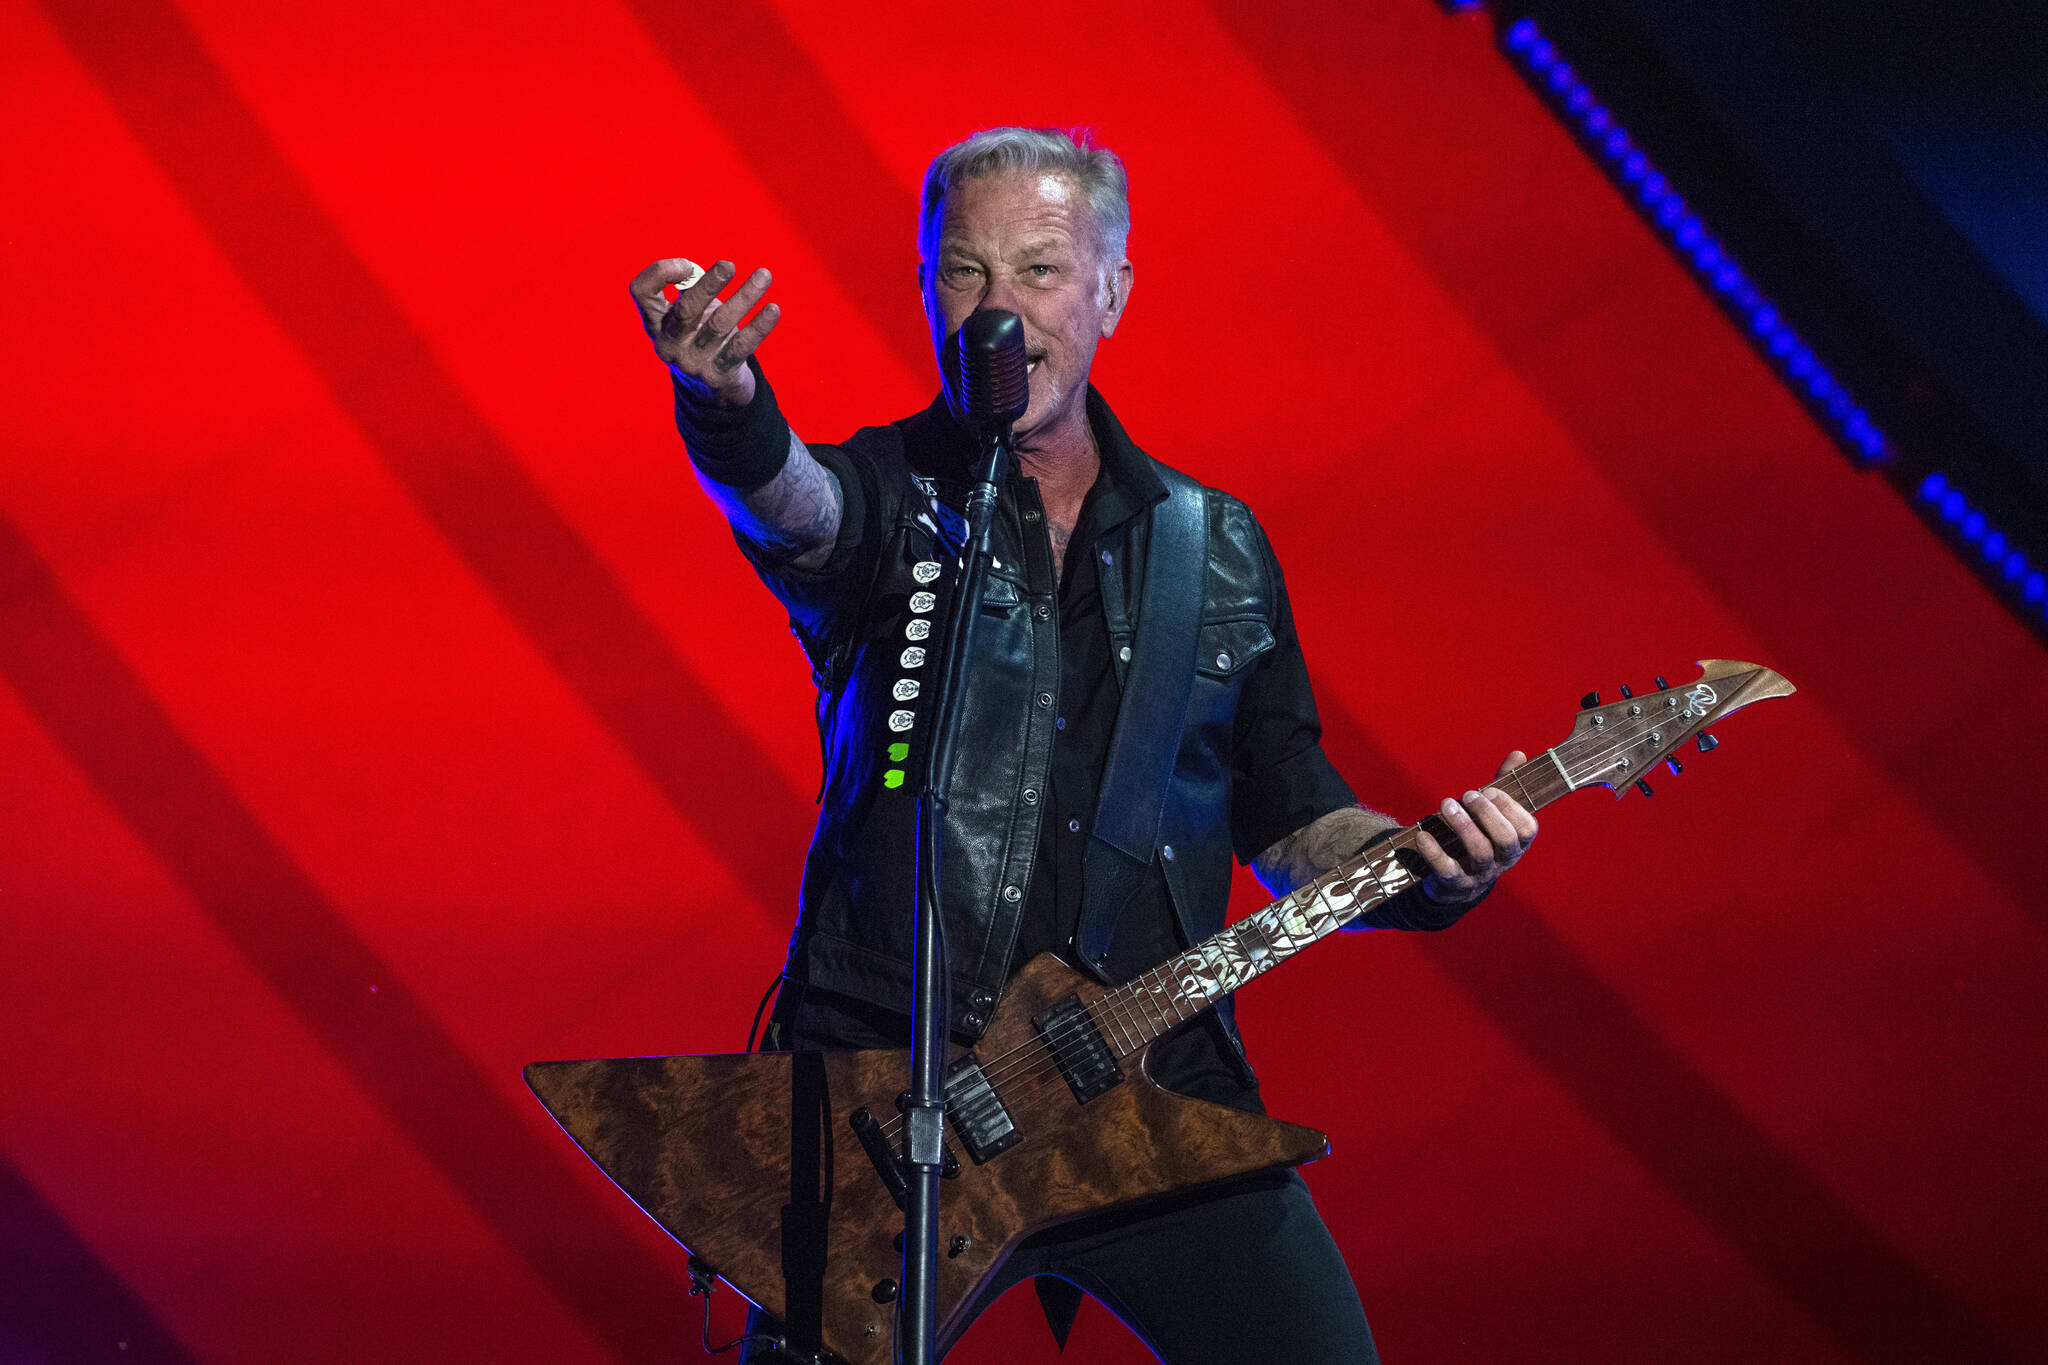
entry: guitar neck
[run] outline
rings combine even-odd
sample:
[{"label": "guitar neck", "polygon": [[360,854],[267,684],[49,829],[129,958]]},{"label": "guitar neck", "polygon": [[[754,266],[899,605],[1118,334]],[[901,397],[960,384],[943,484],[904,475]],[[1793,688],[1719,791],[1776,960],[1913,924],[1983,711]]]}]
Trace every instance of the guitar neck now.
[{"label": "guitar neck", "polygon": [[[1449,827],[1435,814],[1378,842],[1345,863],[1161,965],[1098,998],[1091,1007],[1099,1030],[1126,1058],[1143,1050],[1152,1040],[1413,885],[1420,875],[1398,857],[1425,832],[1447,849],[1458,842]],[[1629,694],[1603,708],[1591,697],[1566,741],[1498,777],[1494,783],[1532,812],[1573,791],[1592,786],[1612,787],[1619,797],[1685,740],[1701,735],[1706,726],[1760,699],[1790,695],[1795,689],[1781,675],[1755,664],[1705,659],[1701,679],[1673,689],[1658,678],[1659,690],[1639,697]],[[1699,740],[1703,750],[1713,747],[1711,735]]]},{"label": "guitar neck", "polygon": [[[1100,1031],[1126,1058],[1142,1051],[1151,1041],[1312,945],[1332,935],[1378,905],[1416,884],[1420,878],[1398,854],[1416,846],[1418,833],[1427,832],[1443,847],[1453,847],[1457,838],[1439,815],[1434,814],[1375,843],[1371,848],[1177,956],[1098,998],[1092,1007]],[[1531,812],[1574,790],[1554,750],[1503,774],[1494,784],[1511,793]]]}]

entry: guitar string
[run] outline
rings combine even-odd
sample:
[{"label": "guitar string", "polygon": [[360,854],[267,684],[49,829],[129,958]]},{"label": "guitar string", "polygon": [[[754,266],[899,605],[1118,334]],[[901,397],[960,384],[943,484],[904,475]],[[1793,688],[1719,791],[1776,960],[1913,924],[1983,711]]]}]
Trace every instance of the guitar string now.
[{"label": "guitar string", "polygon": [[[983,1063],[983,1076],[989,1088],[988,1096],[953,1112],[956,1121],[976,1122],[1003,1108],[1002,1090],[1015,1099],[1063,1077],[1065,1064],[1090,1045],[1085,1036],[1068,1045],[1049,1046],[1041,1036]],[[1140,1053],[1161,1035],[1186,1019],[1167,1020],[1168,1010],[1154,1003],[1160,1019],[1147,1019],[1140,995],[1129,988],[1146,977],[1156,977],[1170,962],[1098,997],[1086,1008],[1104,1043],[1110,1045],[1119,1062]],[[1611,766],[1604,760],[1633,744],[1635,738],[1622,733],[1625,729],[1644,730],[1650,717],[1633,717],[1608,734],[1614,741],[1576,772],[1566,769],[1566,779],[1573,790]],[[1412,848],[1421,824],[1405,828],[1387,841],[1394,848]],[[1134,1027],[1139,1041],[1127,1050],[1110,1036],[1111,1027],[1122,1033]],[[1183,1003],[1194,1003],[1187,992],[1180,989],[1166,998],[1175,1015]],[[1330,889],[1322,884],[1346,880],[1342,866],[1317,881],[1320,896]],[[1241,986],[1287,959],[1279,956],[1264,963]],[[900,1118],[884,1125],[884,1136],[892,1137],[902,1128]],[[1215,1004],[1207,1000],[1185,1017],[1192,1018]],[[1281,903],[1276,900],[1247,920],[1256,920]],[[1387,898],[1383,893],[1357,914]]]},{"label": "guitar string", "polygon": [[[1077,1038],[1071,1045],[1048,1045],[1042,1037],[1023,1043],[981,1065],[988,1096],[949,1114],[958,1120],[981,1121],[1004,1106],[999,1087],[1016,1097],[1064,1075],[1065,1065],[1090,1046],[1086,1037]],[[1141,996],[1130,988],[1164,970],[1179,956],[1100,996],[1084,1007],[1102,1039],[1119,1062],[1138,1055],[1166,1032],[1215,1005],[1215,1000],[1204,1001],[1184,1017],[1168,1020],[1168,1009],[1155,1003],[1159,1020],[1148,1019]],[[1634,745],[1640,735],[1665,719],[1678,718],[1684,714],[1668,712],[1662,719],[1651,713],[1627,717],[1614,730],[1598,732],[1612,740],[1606,748],[1594,752],[1582,765],[1577,761],[1563,772],[1570,790],[1578,789],[1611,767],[1611,757]],[[1390,848],[1414,848],[1414,835],[1423,831],[1420,821],[1386,840]],[[1240,984],[1238,988],[1291,957],[1297,948],[1283,956],[1271,957]],[[1319,897],[1329,889],[1322,884],[1346,880],[1344,865],[1316,880]],[[1183,989],[1166,996],[1166,1003],[1176,1015],[1183,1002],[1193,1004],[1189,993]],[[881,1126],[885,1139],[900,1133],[904,1121],[901,1116]],[[1139,1039],[1129,1050],[1109,1036],[1109,1028]],[[1287,898],[1281,897],[1240,923],[1256,921]],[[1388,898],[1385,892],[1347,918],[1353,918]],[[1156,985],[1147,993],[1158,994]],[[1702,728],[1708,717],[1700,717]]]},{"label": "guitar string", "polygon": [[[1166,996],[1166,1006],[1154,1006],[1159,1019],[1148,1018],[1139,993],[1131,989],[1148,977],[1158,976],[1185,953],[1098,997],[1087,1007],[1104,1043],[1112,1047],[1119,1063],[1140,1054],[1162,1035],[1213,1006],[1214,1000],[1206,1000],[1180,1016],[1181,1006],[1195,1004],[1191,995],[1183,989]],[[948,1113],[959,1120],[982,1121],[1003,1107],[1003,1095],[996,1092],[998,1086],[1013,1099],[1055,1080],[1064,1080],[1065,1064],[1090,1047],[1085,1035],[1069,1045],[1048,1046],[1041,1035],[983,1064],[983,1075],[991,1090],[989,1095]],[[1127,1047],[1112,1038],[1097,1007],[1111,1005],[1118,1031],[1137,1038],[1136,1045]],[[1298,947],[1259,966],[1239,987],[1290,958]],[[903,1121],[900,1117],[882,1125],[885,1139],[901,1131]],[[1387,898],[1384,893],[1356,910],[1361,913]],[[1277,900],[1242,923],[1263,915],[1281,902]],[[1162,983],[1171,983],[1171,977],[1161,977]]]},{"label": "guitar string", "polygon": [[[1048,1046],[1043,1037],[1035,1038],[984,1064],[983,1075],[990,1089],[987,1096],[950,1113],[956,1124],[980,1121],[1003,1109],[1005,1093],[1013,1101],[1064,1079],[1065,1063],[1090,1045],[1084,1036],[1069,1046]],[[1159,1019],[1147,1019],[1140,994],[1130,989],[1148,977],[1157,978],[1168,964],[1153,968],[1132,982],[1104,993],[1087,1007],[1104,1043],[1110,1045],[1119,1061],[1140,1054],[1162,1033],[1186,1020],[1167,1018],[1168,1010],[1154,1003]],[[1421,824],[1404,829],[1387,842],[1394,847],[1412,848]],[[1318,879],[1319,895],[1326,894],[1330,884],[1348,880],[1342,867]],[[1237,989],[1293,955],[1297,948],[1282,957],[1272,957],[1241,982]],[[1567,780],[1574,788],[1608,766],[1597,762],[1582,769],[1576,782],[1567,770]],[[1112,1038],[1109,1027],[1123,1033],[1135,1026],[1139,1042],[1129,1048]],[[1192,1000],[1184,989],[1166,997],[1174,1015]],[[884,1125],[884,1138],[893,1138],[902,1127],[900,1120]],[[1384,892],[1352,913],[1361,913],[1387,898]],[[1185,1017],[1191,1018],[1215,1004],[1207,1000]],[[1248,919],[1254,922],[1278,905],[1278,900]],[[1610,754],[1627,744],[1609,745]],[[1264,924],[1257,925],[1264,938]]]}]

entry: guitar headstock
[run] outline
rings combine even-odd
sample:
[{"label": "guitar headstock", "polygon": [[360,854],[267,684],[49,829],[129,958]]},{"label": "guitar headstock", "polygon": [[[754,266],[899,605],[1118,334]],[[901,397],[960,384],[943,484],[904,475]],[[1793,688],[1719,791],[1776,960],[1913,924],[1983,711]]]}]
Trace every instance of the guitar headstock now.
[{"label": "guitar headstock", "polygon": [[1604,705],[1591,695],[1575,723],[1572,735],[1550,752],[1571,790],[1598,785],[1614,788],[1618,798],[1644,779],[1662,761],[1677,766],[1673,751],[1698,736],[1701,751],[1714,747],[1713,737],[1704,734],[1709,725],[1758,700],[1791,695],[1796,688],[1775,671],[1753,664],[1726,660],[1701,660],[1702,676],[1695,682],[1635,696],[1626,695]]}]

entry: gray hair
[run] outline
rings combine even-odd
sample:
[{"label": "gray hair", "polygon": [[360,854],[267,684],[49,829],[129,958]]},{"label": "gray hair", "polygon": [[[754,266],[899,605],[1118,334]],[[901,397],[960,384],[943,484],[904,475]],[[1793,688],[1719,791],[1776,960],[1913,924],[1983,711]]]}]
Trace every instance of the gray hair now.
[{"label": "gray hair", "polygon": [[1105,270],[1123,258],[1130,222],[1127,174],[1116,153],[1093,142],[1089,129],[1064,130],[1000,127],[981,131],[941,152],[931,163],[924,178],[919,226],[920,255],[934,235],[945,198],[955,186],[979,177],[1013,171],[1061,173],[1071,179],[1083,195]]}]

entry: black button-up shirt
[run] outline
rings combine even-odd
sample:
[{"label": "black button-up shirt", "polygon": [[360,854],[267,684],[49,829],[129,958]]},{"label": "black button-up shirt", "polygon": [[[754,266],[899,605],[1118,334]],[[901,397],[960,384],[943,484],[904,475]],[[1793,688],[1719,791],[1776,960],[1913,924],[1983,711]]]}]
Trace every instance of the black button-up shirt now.
[{"label": "black button-up shirt", "polygon": [[[1099,782],[1105,770],[1121,697],[1099,590],[1098,538],[1166,497],[1167,489],[1140,454],[1113,440],[1101,440],[1101,471],[1084,504],[1066,551],[1060,587],[1060,690],[1042,835],[1013,963],[1020,966],[1042,952],[1054,952],[1070,959],[1081,904],[1083,857],[1093,828]],[[1289,764],[1321,731],[1284,590],[1274,648],[1260,664],[1241,697],[1232,767],[1244,800],[1232,803],[1238,848],[1257,852],[1328,811],[1353,803],[1351,791],[1327,764]],[[1150,1067],[1156,1081],[1178,1092],[1263,1113],[1253,1078],[1238,1062],[1212,1011],[1155,1044]],[[1120,918],[1113,960],[1150,967],[1189,946],[1182,941],[1163,875],[1156,863]]]}]

